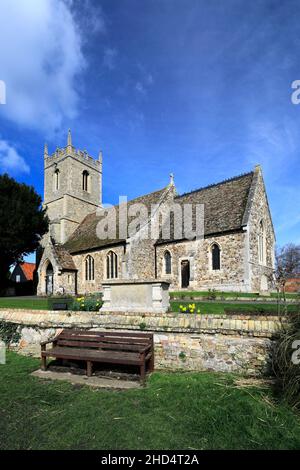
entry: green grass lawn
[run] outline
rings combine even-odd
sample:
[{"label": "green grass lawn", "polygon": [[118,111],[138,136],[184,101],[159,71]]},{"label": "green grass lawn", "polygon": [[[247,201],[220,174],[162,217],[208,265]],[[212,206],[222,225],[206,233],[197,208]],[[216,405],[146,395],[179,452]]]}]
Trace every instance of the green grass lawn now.
[{"label": "green grass lawn", "polygon": [[28,298],[28,299],[23,298],[17,299],[19,298],[12,298],[14,299],[2,297],[0,299],[0,308],[15,308],[41,310],[46,310],[48,309],[47,304],[47,299],[43,298],[32,299]]},{"label": "green grass lawn", "polygon": [[[273,304],[253,302],[254,303],[244,303],[234,304],[218,302],[206,302],[195,302],[196,306],[201,310],[201,314],[224,314],[224,309],[227,308],[234,310],[238,309],[249,312],[264,308],[269,312],[277,313],[277,305]],[[12,299],[0,298],[0,308],[7,308],[36,309],[47,310],[47,299],[26,299],[22,298],[18,299],[16,298]],[[171,309],[175,312],[180,312],[179,306],[190,302],[184,300],[178,301],[170,301]],[[297,311],[297,305],[288,305],[288,311]]]},{"label": "green grass lawn", "polygon": [[[239,310],[237,311],[250,312],[248,313],[264,310],[269,313],[270,312],[276,314],[277,312],[277,304],[257,303],[236,303],[208,302],[200,301],[202,302],[186,301],[183,300],[179,301],[170,301],[172,311],[176,312],[180,312],[180,305],[187,305],[190,303],[195,303],[196,307],[196,311],[200,309],[201,314],[222,314],[226,313],[224,309],[229,309],[234,311]],[[300,308],[296,305],[288,305],[288,312],[295,312]]]},{"label": "green grass lawn", "polygon": [[[206,291],[174,291],[169,293],[171,298],[177,297],[179,298],[186,297],[186,298],[193,297],[207,297],[212,295],[212,292]],[[258,294],[253,293],[233,292],[228,292],[214,291],[214,294],[219,298],[221,297],[225,299],[228,298],[245,298],[254,299],[258,297]],[[300,295],[296,293],[286,293],[287,299],[300,299]],[[271,292],[270,297],[275,300],[277,299],[277,294]]]},{"label": "green grass lawn", "polygon": [[150,377],[147,387],[136,390],[122,391],[95,390],[84,387],[79,388],[67,383],[42,381],[28,375],[40,365],[37,359],[21,356],[8,352],[7,365],[0,365],[0,449],[132,449],[300,449],[300,417],[296,415],[285,404],[276,404],[269,389],[253,387],[240,388],[235,385],[235,376],[228,374],[204,373],[155,373]]}]

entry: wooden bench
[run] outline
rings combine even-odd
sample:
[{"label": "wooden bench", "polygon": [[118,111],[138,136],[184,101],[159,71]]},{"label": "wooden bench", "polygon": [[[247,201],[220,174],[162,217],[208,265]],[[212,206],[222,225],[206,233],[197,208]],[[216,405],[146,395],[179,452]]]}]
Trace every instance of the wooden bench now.
[{"label": "wooden bench", "polygon": [[[64,330],[52,340],[41,343],[41,352],[42,370],[47,370],[47,357],[54,357],[60,359],[85,361],[87,365],[87,376],[91,377],[93,363],[119,364],[120,365],[139,366],[141,378],[144,382],[146,371],[153,371],[154,367],[154,351],[153,334],[129,332],[104,332],[80,330],[69,330]],[[52,348],[47,350],[46,345],[52,343]]]}]

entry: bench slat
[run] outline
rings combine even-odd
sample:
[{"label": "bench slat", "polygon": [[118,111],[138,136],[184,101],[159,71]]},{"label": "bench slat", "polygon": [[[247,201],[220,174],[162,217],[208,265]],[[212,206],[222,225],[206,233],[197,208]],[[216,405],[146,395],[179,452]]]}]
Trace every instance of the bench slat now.
[{"label": "bench slat", "polygon": [[73,329],[71,330],[65,330],[64,329],[62,333],[59,334],[72,334],[76,335],[81,334],[87,335],[86,334],[92,335],[96,335],[117,336],[126,336],[136,338],[147,338],[147,336],[150,340],[152,337],[152,333],[146,333],[120,331],[111,331],[107,330],[105,331],[83,330],[77,329]]},{"label": "bench slat", "polygon": [[[153,334],[145,333],[106,331],[70,330],[64,330],[52,340],[53,341],[41,343],[41,348],[42,366],[43,370],[47,370],[47,357],[53,357],[63,359],[86,361],[87,365],[87,374],[89,378],[92,374],[92,366],[93,362],[118,364],[123,365],[134,365],[140,367],[141,379],[145,380],[146,364],[149,364],[149,370],[153,372],[154,364],[154,349]],[[53,343],[52,349],[46,350],[46,344]]]},{"label": "bench slat", "polygon": [[97,349],[98,348],[102,349],[117,350],[124,351],[128,350],[129,351],[141,352],[148,348],[152,346],[149,344],[132,344],[126,343],[122,344],[118,343],[112,343],[108,342],[108,343],[97,341],[87,341],[79,339],[72,339],[74,340],[67,339],[69,340],[60,339],[56,342],[58,346],[66,346],[72,348],[72,347],[93,348]]},{"label": "bench slat", "polygon": [[42,353],[42,357],[55,357],[64,359],[83,360],[88,360],[98,362],[98,361],[112,363],[120,364],[139,365],[141,364],[141,359],[139,354],[134,352],[124,352],[120,353],[115,351],[95,351],[72,348],[64,348],[56,347]]},{"label": "bench slat", "polygon": [[61,335],[63,336],[59,336],[55,338],[55,341],[66,340],[73,340],[80,341],[80,340],[93,342],[97,341],[101,342],[105,342],[115,344],[123,343],[124,344],[129,344],[144,345],[151,344],[151,341],[148,339],[142,340],[144,339],[134,338],[114,337],[110,336],[108,337],[104,336],[96,337],[92,337],[88,335],[83,336],[83,335],[78,336],[74,335],[70,336]]}]

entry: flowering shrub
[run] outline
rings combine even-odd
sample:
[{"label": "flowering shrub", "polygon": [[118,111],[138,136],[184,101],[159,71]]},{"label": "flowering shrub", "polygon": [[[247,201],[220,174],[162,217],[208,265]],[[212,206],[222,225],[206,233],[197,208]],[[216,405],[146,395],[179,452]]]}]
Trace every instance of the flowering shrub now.
[{"label": "flowering shrub", "polygon": [[77,297],[74,301],[72,310],[79,311],[99,311],[102,305],[102,302],[100,298],[95,296],[84,296],[80,297]]},{"label": "flowering shrub", "polygon": [[196,304],[194,303],[186,305],[180,305],[179,308],[181,313],[187,313],[194,314],[194,313],[201,314],[200,309],[197,309],[197,312],[196,309]]}]

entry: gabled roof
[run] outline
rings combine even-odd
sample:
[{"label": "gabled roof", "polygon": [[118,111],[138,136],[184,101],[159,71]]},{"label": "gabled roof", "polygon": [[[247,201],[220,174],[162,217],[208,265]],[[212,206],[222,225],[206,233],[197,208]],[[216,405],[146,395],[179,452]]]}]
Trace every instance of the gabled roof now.
[{"label": "gabled roof", "polygon": [[[174,196],[174,203],[182,205],[189,204],[194,206],[197,204],[204,204],[204,236],[216,235],[237,230],[241,230],[247,219],[251,204],[251,193],[254,189],[255,183],[255,172],[251,172],[180,195]],[[108,239],[99,239],[97,235],[97,224],[103,218],[95,212],[88,215],[82,222],[64,245],[63,249],[69,253],[73,253],[90,250],[123,243],[127,240],[123,238],[117,238],[119,233],[119,211],[119,206],[114,206],[116,210],[116,219],[117,225],[116,238]],[[134,199],[128,202],[128,208],[133,204],[142,203],[147,206],[149,215],[151,212],[151,206],[160,202],[166,192],[167,187],[160,190]],[[175,241],[174,238],[168,239],[160,239],[156,242],[157,244]],[[171,234],[173,233],[171,226]]]},{"label": "gabled roof", "polygon": [[[204,235],[208,236],[237,230],[242,228],[244,215],[247,206],[249,194],[252,183],[254,172],[250,172],[245,174],[205,187],[175,197],[174,202],[181,205],[188,204],[196,205],[197,204],[204,204]],[[158,239],[157,244],[174,241],[174,239]],[[171,236],[173,231],[171,226]],[[195,219],[195,213],[193,215]],[[192,225],[195,227],[195,223]]]},{"label": "gabled roof", "polygon": [[61,270],[75,270],[77,269],[75,265],[72,257],[70,254],[63,246],[59,245],[53,245],[53,249],[54,255],[59,266]]},{"label": "gabled roof", "polygon": [[[126,239],[122,238],[102,239],[98,238],[97,233],[97,226],[99,221],[104,217],[94,212],[85,217],[85,218],[64,245],[64,249],[71,253],[89,250],[122,243],[125,243]],[[139,197],[127,202],[128,208],[134,204],[143,204],[147,207],[149,216],[151,213],[151,206],[160,202],[167,189],[165,188]],[[113,206],[116,210],[116,220],[117,224],[116,231],[116,235],[118,238],[119,230],[119,205]]]},{"label": "gabled roof", "polygon": [[19,265],[22,270],[24,274],[24,275],[28,281],[33,279],[34,272],[36,268],[36,264],[34,263],[22,262],[24,263],[20,263]]}]

